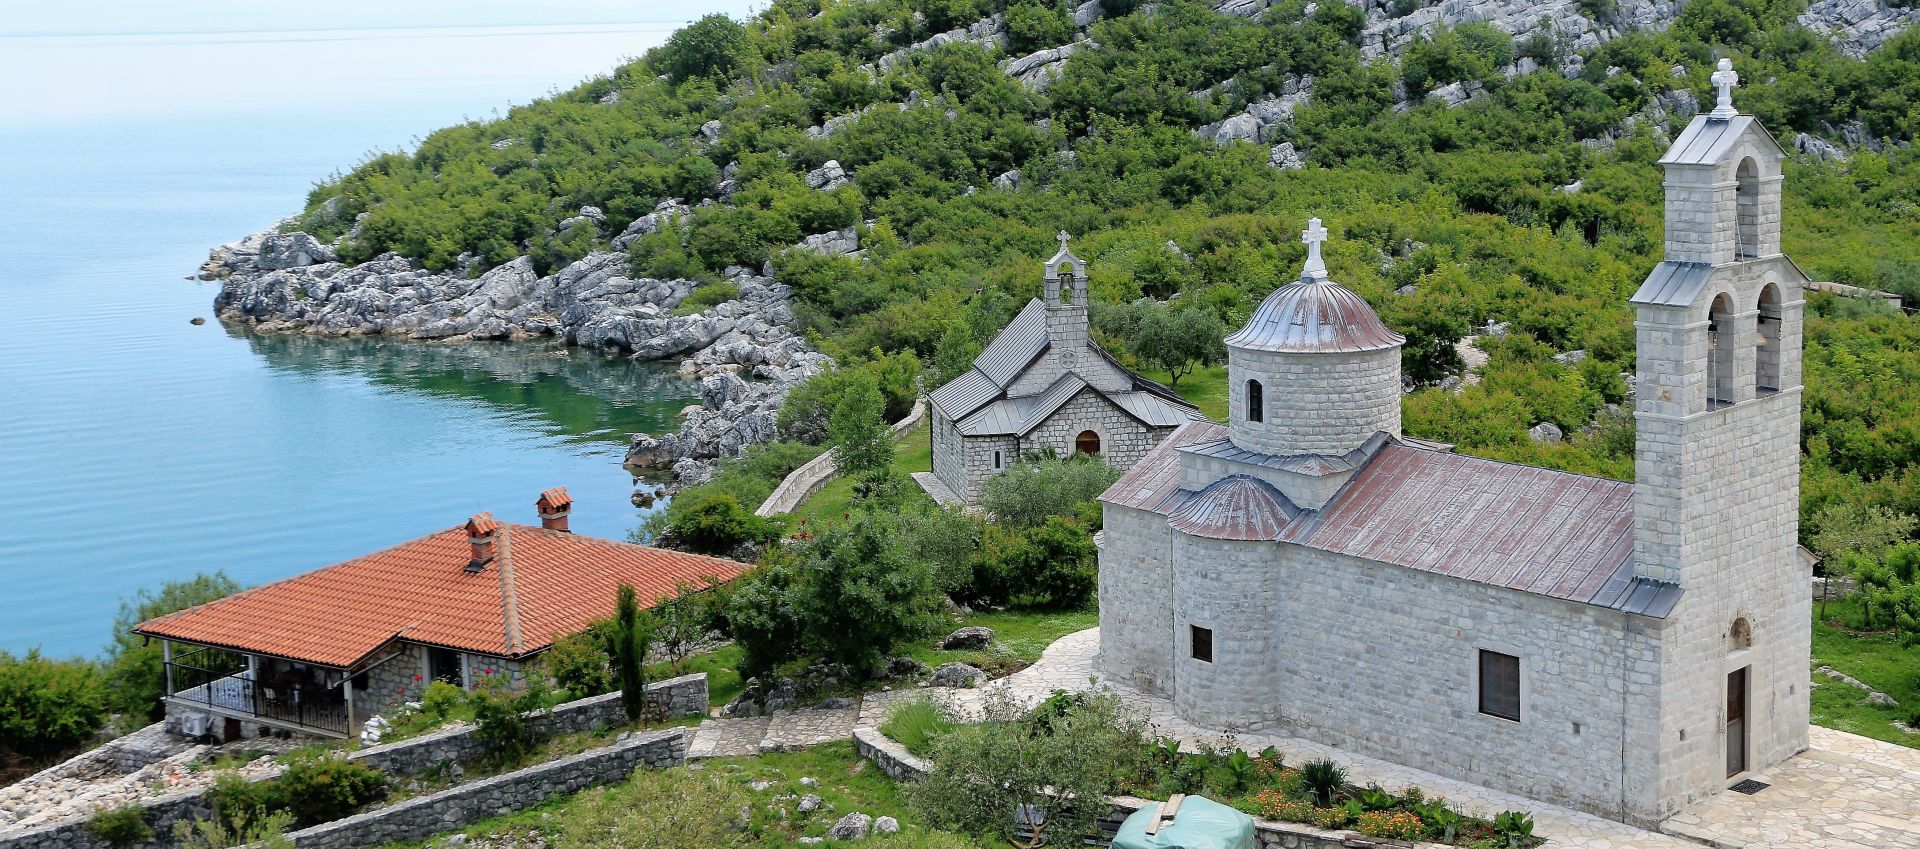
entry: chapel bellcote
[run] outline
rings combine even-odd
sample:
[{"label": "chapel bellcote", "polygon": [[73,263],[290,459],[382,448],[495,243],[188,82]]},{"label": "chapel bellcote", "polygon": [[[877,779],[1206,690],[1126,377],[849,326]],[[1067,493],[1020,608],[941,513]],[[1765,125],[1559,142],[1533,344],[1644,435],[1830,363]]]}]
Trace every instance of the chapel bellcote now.
[{"label": "chapel bellcote", "polygon": [[1739,79],[1729,59],[1721,59],[1712,79],[1718,92],[1716,108],[1695,118],[1660,161],[1665,169],[1666,259],[1714,265],[1779,255],[1782,164],[1785,153],[1753,116],[1741,115],[1733,105],[1733,91]]},{"label": "chapel bellcote", "polygon": [[1047,311],[1049,339],[1056,348],[1078,350],[1089,343],[1089,324],[1086,263],[1074,255],[1067,246],[1071,236],[1064,230],[1058,234],[1059,250],[1044,266],[1044,301]]}]

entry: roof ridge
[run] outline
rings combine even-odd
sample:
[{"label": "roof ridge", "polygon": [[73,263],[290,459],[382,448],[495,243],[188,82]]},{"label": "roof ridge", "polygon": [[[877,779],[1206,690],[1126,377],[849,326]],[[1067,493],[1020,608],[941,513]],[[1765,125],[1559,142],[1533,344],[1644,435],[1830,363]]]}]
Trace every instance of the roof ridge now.
[{"label": "roof ridge", "polygon": [[511,555],[510,527],[502,527],[499,536],[496,561],[499,565],[499,580],[501,589],[505,646],[508,655],[518,654],[522,646],[516,584]]}]

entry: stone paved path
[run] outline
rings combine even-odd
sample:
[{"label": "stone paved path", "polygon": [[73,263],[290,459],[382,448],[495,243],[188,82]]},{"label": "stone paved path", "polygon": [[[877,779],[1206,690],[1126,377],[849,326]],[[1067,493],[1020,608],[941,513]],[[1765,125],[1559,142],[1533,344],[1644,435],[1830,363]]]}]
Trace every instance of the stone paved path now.
[{"label": "stone paved path", "polygon": [[789,711],[772,716],[705,720],[698,727],[688,748],[688,759],[749,756],[765,752],[786,751],[838,740],[850,739],[860,712],[859,707],[842,709]]},{"label": "stone paved path", "polygon": [[[1697,849],[1702,843],[1726,849],[1920,849],[1920,751],[1816,726],[1811,729],[1811,749],[1758,776],[1773,786],[1754,796],[1723,792],[1663,823],[1666,834],[1653,832],[1295,738],[1240,734],[1236,744],[1254,751],[1273,744],[1292,762],[1328,756],[1344,765],[1352,781],[1378,783],[1393,790],[1413,785],[1483,816],[1512,808],[1534,813],[1537,833],[1550,839],[1549,849]],[[1086,689],[1093,674],[1092,662],[1099,646],[1098,629],[1088,629],[1057,640],[1033,667],[990,684],[1031,705],[1057,689]],[[1159,734],[1177,737],[1188,745],[1222,743],[1220,735],[1178,720],[1167,700],[1119,687],[1101,684],[1147,716]],[[962,709],[979,704],[983,691],[960,691],[948,697]]]}]

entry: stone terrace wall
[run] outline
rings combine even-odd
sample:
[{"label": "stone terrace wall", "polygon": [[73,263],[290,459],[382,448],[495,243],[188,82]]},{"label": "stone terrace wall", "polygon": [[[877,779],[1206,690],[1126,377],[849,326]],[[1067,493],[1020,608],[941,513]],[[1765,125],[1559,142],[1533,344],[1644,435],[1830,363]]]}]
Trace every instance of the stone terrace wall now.
[{"label": "stone terrace wall", "polygon": [[[1255,830],[1261,849],[1368,849],[1372,847],[1408,847],[1408,843],[1373,839],[1350,831],[1327,831],[1303,824],[1278,822],[1255,819]],[[871,727],[859,727],[852,732],[857,752],[897,780],[911,780],[922,776],[930,769],[925,761],[910,753],[900,744]],[[1158,805],[1158,801],[1116,795],[1108,800],[1112,810],[1101,821],[1105,839],[1109,841],[1125,817],[1149,805]],[[1417,849],[1446,849],[1438,844],[1410,844]]]},{"label": "stone terrace wall", "polygon": [[[483,754],[486,745],[475,735],[476,728],[471,725],[462,725],[423,736],[367,748],[353,753],[350,757],[389,774],[418,774],[444,764],[465,760]],[[618,692],[568,702],[529,716],[528,730],[538,738],[581,732],[623,724],[627,721]],[[708,706],[708,683],[705,673],[695,673],[652,683],[647,688],[649,704],[664,717],[675,717],[704,714]]]},{"label": "stone terrace wall", "polygon": [[[141,803],[146,809],[145,821],[156,836],[156,840],[142,846],[172,846],[171,831],[175,822],[210,819],[215,815],[208,789],[204,788],[158,797]],[[95,838],[90,828],[91,816],[51,825],[40,829],[12,834],[0,839],[0,849],[115,849],[108,844]],[[261,776],[260,781],[272,776]]]},{"label": "stone terrace wall", "polygon": [[558,795],[576,792],[589,786],[621,780],[643,765],[655,768],[684,764],[688,740],[685,728],[633,736],[623,743],[450,788],[444,791],[289,834],[298,849],[349,849],[419,839],[492,817],[525,809]]},{"label": "stone terrace wall", "polygon": [[[798,467],[786,477],[755,511],[758,516],[771,516],[792,512],[809,497],[839,475],[832,457],[833,452],[829,451]],[[920,398],[905,417],[891,426],[891,434],[896,441],[905,433],[916,427],[926,418],[928,403]]]}]

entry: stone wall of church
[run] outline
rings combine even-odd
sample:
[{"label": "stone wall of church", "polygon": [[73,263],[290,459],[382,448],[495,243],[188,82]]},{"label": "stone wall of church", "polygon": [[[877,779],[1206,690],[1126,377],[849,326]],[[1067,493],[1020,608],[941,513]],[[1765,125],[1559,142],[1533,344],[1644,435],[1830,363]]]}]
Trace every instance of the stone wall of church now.
[{"label": "stone wall of church", "polygon": [[[1189,721],[1221,728],[1265,727],[1475,783],[1617,819],[1651,823],[1654,751],[1623,746],[1657,726],[1657,679],[1666,627],[1662,622],[1440,575],[1287,545],[1180,537],[1172,545],[1172,635],[1172,673],[1176,707]],[[1479,712],[1477,665],[1482,649],[1520,657],[1522,705],[1518,723]],[[1102,567],[1150,555],[1147,533],[1130,521],[1109,526]],[[1115,647],[1107,646],[1108,580],[1103,576],[1103,657],[1111,650],[1115,659],[1145,654],[1151,628],[1135,624],[1118,630]],[[1213,661],[1194,660],[1189,635],[1192,624],[1212,627]],[[1140,595],[1120,611],[1148,623]]]},{"label": "stone wall of church", "polygon": [[953,490],[968,503],[977,502],[980,496],[982,484],[990,477],[999,473],[1020,460],[1020,450],[1015,438],[1011,436],[980,436],[976,437],[962,437],[961,464],[965,481],[962,487]]},{"label": "stone wall of church", "polygon": [[[1229,416],[1232,442],[1242,449],[1278,455],[1343,453],[1359,446],[1378,431],[1400,435],[1402,391],[1399,348],[1353,353],[1304,354],[1229,349]],[[1247,380],[1262,381],[1264,421],[1252,422],[1246,417]]]},{"label": "stone wall of church", "polygon": [[955,423],[936,407],[931,410],[932,473],[956,495],[966,498],[970,478],[966,470],[963,441]]},{"label": "stone wall of church", "polygon": [[1101,640],[1095,668],[1103,678],[1150,692],[1167,695],[1172,689],[1173,597],[1171,574],[1173,532],[1162,515],[1121,505],[1106,504],[1100,537],[1098,582]]},{"label": "stone wall of church", "polygon": [[1038,360],[1007,387],[1007,393],[1011,398],[1037,394],[1047,389],[1068,372],[1076,373],[1089,384],[1106,391],[1123,391],[1131,388],[1132,378],[1128,373],[1094,351],[1084,341],[1076,348],[1056,338],[1051,346]]},{"label": "stone wall of church", "polygon": [[1068,457],[1075,452],[1076,439],[1081,432],[1091,430],[1100,436],[1100,457],[1110,465],[1121,470],[1129,469],[1155,447],[1172,429],[1150,429],[1096,392],[1084,390],[1019,441],[1024,453],[1048,452]]}]

